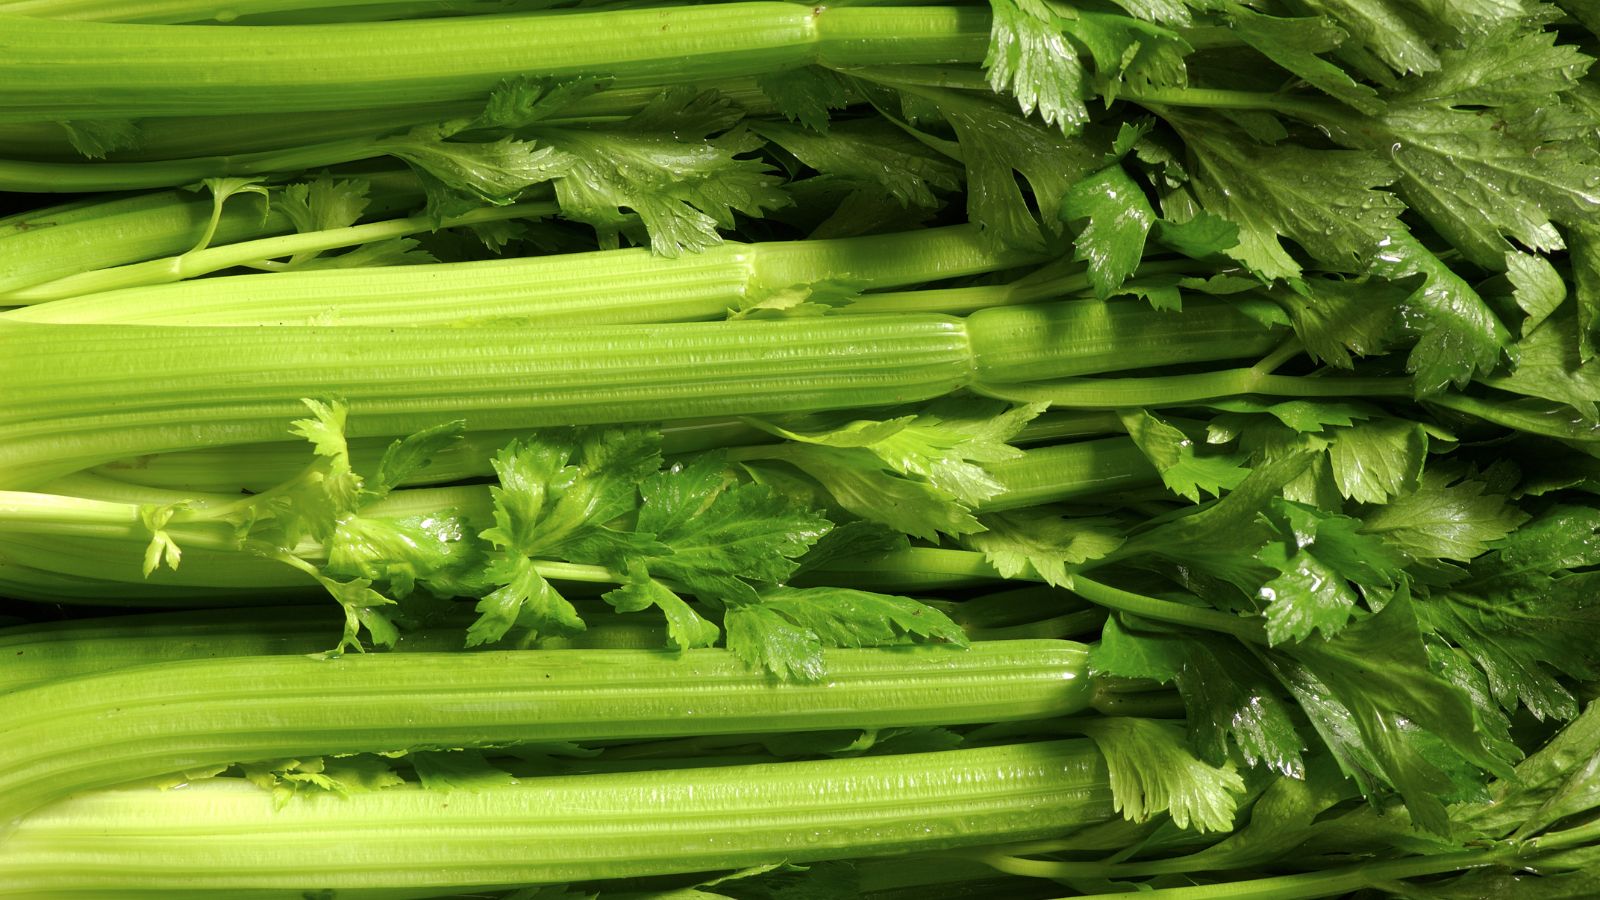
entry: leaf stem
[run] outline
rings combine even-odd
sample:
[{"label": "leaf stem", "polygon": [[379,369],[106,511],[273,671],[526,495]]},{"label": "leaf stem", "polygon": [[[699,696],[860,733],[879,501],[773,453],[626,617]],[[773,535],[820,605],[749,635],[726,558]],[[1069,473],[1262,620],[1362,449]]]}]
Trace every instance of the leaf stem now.
[{"label": "leaf stem", "polygon": [[1226,633],[1248,642],[1265,644],[1267,640],[1264,627],[1258,622],[1215,610],[1196,607],[1134,593],[1086,578],[1081,573],[1073,573],[1068,588],[1085,599],[1110,609],[1134,614],[1154,620]]},{"label": "leaf stem", "polygon": [[1099,378],[1074,378],[1031,384],[1007,384],[979,383],[973,390],[988,396],[1020,402],[1046,402],[1059,407],[1111,409],[1136,406],[1157,407],[1182,405],[1204,400],[1251,394],[1296,397],[1356,397],[1367,396],[1410,397],[1414,386],[1409,378],[1274,375],[1254,367],[1170,376]]}]

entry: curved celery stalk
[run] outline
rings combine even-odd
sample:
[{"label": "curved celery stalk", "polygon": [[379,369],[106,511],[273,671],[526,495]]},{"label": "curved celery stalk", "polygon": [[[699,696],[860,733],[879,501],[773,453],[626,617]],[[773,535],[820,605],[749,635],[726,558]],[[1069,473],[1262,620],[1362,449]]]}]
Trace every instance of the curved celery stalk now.
[{"label": "curved celery stalk", "polygon": [[377,107],[484,97],[501,79],[513,76],[611,75],[621,85],[682,82],[784,71],[814,64],[845,66],[982,61],[990,38],[987,10],[943,7],[823,7],[777,2],[734,2],[691,6],[315,26],[147,26],[0,16],[7,52],[0,57],[0,121],[46,121]]},{"label": "curved celery stalk", "polygon": [[[213,206],[212,198],[204,192],[174,190],[74,203],[37,210],[0,220],[0,293],[0,307],[18,302],[5,297],[17,290],[90,271],[182,253],[194,247],[206,230]],[[281,211],[268,210],[264,219],[258,197],[224,205],[212,241],[213,246],[292,232],[295,226]],[[367,214],[375,217],[421,205],[424,196],[416,177],[407,172],[378,172],[359,175],[371,185]]]},{"label": "curved celery stalk", "polygon": [[[342,617],[336,609],[325,605],[216,609],[60,621],[0,629],[0,693],[107,670],[181,660],[322,653],[327,649],[330,636],[338,633]],[[665,645],[665,626],[620,615],[585,612],[588,628],[575,636],[537,637],[527,649],[658,649]],[[432,627],[403,633],[390,652],[462,651],[462,632],[473,619],[472,615],[451,615]]]},{"label": "curved celery stalk", "polygon": [[372,655],[339,658],[261,657],[185,661],[121,670],[23,689],[0,697],[0,718],[7,722],[7,741],[0,745],[0,822],[74,792],[210,765],[301,756],[560,741],[955,724],[1018,720],[1070,714],[1084,709],[1091,697],[1084,645],[1062,641],[977,642],[967,649],[937,647],[827,651],[827,682],[780,683],[723,650],[655,651],[599,650]]},{"label": "curved celery stalk", "polygon": [[428,897],[464,888],[578,881],[949,849],[990,843],[1061,837],[1114,816],[1105,763],[1088,741],[1058,741],[917,754],[599,775],[545,777],[472,792],[403,787],[348,796],[301,796],[277,810],[269,793],[226,778],[197,783],[180,792],[132,789],[84,794],[26,817],[0,844],[0,896],[45,900],[87,897],[121,900],[158,895],[186,900],[285,900],[336,893],[340,897]]},{"label": "curved celery stalk", "polygon": [[915,402],[965,387],[1262,354],[1280,341],[1280,333],[1221,303],[1194,303],[1181,315],[1156,312],[1142,303],[1077,301],[1041,307],[1005,307],[980,311],[964,320],[936,315],[848,316],[759,321],[530,329],[519,326],[390,328],[86,326],[0,321],[0,379],[9,394],[0,414],[0,488],[21,487],[121,458],[149,453],[276,440],[303,411],[302,398],[340,396],[356,411],[346,432],[353,437],[402,434],[460,417],[471,430],[611,423],[795,412]]},{"label": "curved celery stalk", "polygon": [[[109,152],[108,158],[120,161],[181,159],[254,153],[365,136],[395,133],[415,125],[476,116],[483,108],[482,97],[468,100],[425,103],[367,109],[343,109],[285,113],[151,117],[138,120],[138,146]],[[65,129],[57,122],[0,123],[0,158],[83,162],[83,156],[71,143]],[[630,88],[611,88],[577,100],[563,111],[562,120],[603,120],[631,116],[660,95],[661,86],[647,85]],[[698,83],[695,89],[715,90],[754,116],[774,112],[771,100],[757,88],[754,78],[743,77]]]},{"label": "curved celery stalk", "polygon": [[[552,202],[523,202],[502,206],[484,207],[438,221],[427,215],[406,216],[338,228],[244,241],[192,250],[175,256],[76,274],[0,296],[0,303],[34,304],[133,285],[163,285],[265,260],[355,246],[438,229],[518,219],[537,219],[557,214],[559,206]],[[40,307],[18,311],[21,319]],[[148,302],[161,302],[159,298],[143,297]],[[315,323],[313,317],[307,317],[305,324]],[[237,282],[230,285],[237,292]]]},{"label": "curved celery stalk", "polygon": [[[291,439],[272,442],[148,455],[110,462],[93,470],[95,474],[130,484],[188,492],[238,493],[242,491],[259,492],[289,479],[303,469],[307,458],[304,445]],[[432,463],[402,483],[409,485],[437,484],[492,475],[491,456],[512,440],[526,435],[522,430],[472,432],[434,457]],[[770,443],[776,439],[769,433],[734,419],[666,423],[662,427],[664,452],[668,455],[718,448]],[[1031,421],[1013,441],[1018,447],[1122,431],[1121,420],[1112,412],[1051,412]],[[390,441],[381,437],[349,440],[353,468],[360,472],[373,471]],[[1064,466],[1054,469],[1057,479],[1069,472]],[[1090,466],[1090,471],[1101,472],[1100,466]]]},{"label": "curved celery stalk", "polygon": [[[0,304],[41,304],[3,315],[19,321],[188,325],[414,325],[521,320],[546,326],[712,320],[761,299],[767,292],[822,283],[842,283],[858,289],[895,287],[1011,268],[1039,261],[1037,256],[997,249],[970,225],[835,240],[725,243],[686,257],[666,258],[641,248],[511,259],[347,270],[308,270],[207,279],[175,285],[165,283],[233,265],[300,252],[299,246],[342,245],[433,228],[425,216],[335,230],[320,239],[313,233],[218,247],[180,257],[103,270],[0,294]],[[470,219],[533,215],[526,205],[469,212]]]},{"label": "curved celery stalk", "polygon": [[393,16],[397,8],[409,8],[418,14],[435,13],[509,12],[519,9],[542,9],[566,4],[561,0],[466,0],[399,3],[394,0],[210,0],[41,0],[0,0],[0,13],[60,19],[158,24],[198,22],[228,23],[245,16],[335,8],[351,11],[376,8],[376,14]]}]

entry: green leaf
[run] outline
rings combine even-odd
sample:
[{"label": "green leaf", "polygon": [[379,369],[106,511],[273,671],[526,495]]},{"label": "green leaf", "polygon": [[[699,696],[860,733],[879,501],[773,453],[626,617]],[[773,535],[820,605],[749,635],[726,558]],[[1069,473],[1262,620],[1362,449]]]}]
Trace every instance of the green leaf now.
[{"label": "green leaf", "polygon": [[825,647],[870,647],[900,645],[923,641],[935,641],[965,646],[967,642],[964,632],[942,612],[910,598],[837,587],[777,587],[763,592],[760,603],[796,624],[815,633]]},{"label": "green leaf", "polygon": [[653,606],[661,611],[667,622],[668,641],[675,650],[714,646],[721,633],[717,625],[700,616],[678,595],[651,577],[641,561],[633,560],[628,563],[627,578],[622,587],[604,594],[603,599],[620,612],[638,612]]},{"label": "green leaf", "polygon": [[[1289,279],[1287,289],[1275,291],[1273,295],[1289,312],[1296,333],[1314,359],[1340,369],[1353,369],[1352,355],[1369,356],[1384,352],[1400,331],[1402,303],[1408,296],[1407,292],[1381,279],[1350,281],[1325,278]],[[1493,366],[1499,348],[1494,346],[1485,365]],[[1481,306],[1483,302],[1462,283],[1462,288]]]},{"label": "green leaf", "polygon": [[1470,699],[1462,690],[1433,673],[1408,591],[1402,586],[1377,614],[1351,623],[1335,639],[1302,641],[1287,651],[1311,677],[1280,667],[1280,675],[1339,758],[1341,766],[1371,794],[1371,775],[1380,776],[1400,793],[1416,825],[1437,834],[1449,834],[1449,819],[1442,800],[1472,786],[1462,782],[1481,770],[1507,774],[1510,769],[1485,746]]},{"label": "green leaf", "polygon": [[347,227],[357,222],[367,208],[370,183],[360,179],[335,180],[329,176],[286,185],[277,198],[277,209],[289,218],[298,233],[313,232]]},{"label": "green leaf", "polygon": [[1114,805],[1129,821],[1141,822],[1166,811],[1179,828],[1193,827],[1200,831],[1223,831],[1232,829],[1238,794],[1244,793],[1244,782],[1229,764],[1215,768],[1194,757],[1184,745],[1181,733],[1172,725],[1147,719],[1108,717],[1074,721],[1076,726],[1092,739],[1106,759]]},{"label": "green leaf", "polygon": [[1189,564],[1232,583],[1251,596],[1271,572],[1252,556],[1272,534],[1261,514],[1288,484],[1307,470],[1313,459],[1312,453],[1296,452],[1259,465],[1229,493],[1188,513],[1157,524],[1131,538],[1123,551],[1131,556],[1145,553]]},{"label": "green leaf", "polygon": [[830,129],[829,110],[847,108],[851,97],[845,83],[838,74],[817,65],[757,76],[757,86],[779,112],[792,122],[797,121],[818,134],[828,134]]},{"label": "green leaf", "polygon": [[1427,457],[1428,435],[1422,425],[1402,419],[1381,418],[1329,431],[1328,455],[1334,480],[1342,497],[1361,503],[1372,504],[1384,503],[1398,494],[1413,490],[1417,484]]},{"label": "green leaf", "polygon": [[504,206],[515,202],[523,191],[532,186],[566,174],[577,165],[575,160],[553,148],[507,137],[491,142],[446,141],[424,129],[405,135],[383,139],[378,145],[381,150],[405,162],[415,170],[427,196],[427,213],[436,223],[487,204]]},{"label": "green leaf", "polygon": [[583,542],[603,538],[602,528],[608,522],[638,507],[637,486],[660,466],[660,433],[643,428],[554,429],[524,441],[514,441],[497,453],[492,463],[501,483],[489,489],[495,505],[494,526],[480,535],[496,547],[508,549],[529,557],[566,555]]},{"label": "green leaf", "polygon": [[[959,147],[923,135],[920,140],[965,163],[968,194],[968,217],[999,245],[1027,251],[1043,252],[1062,229],[1057,214],[1069,187],[1099,165],[1100,154],[1086,141],[1071,141],[1042,125],[1019,116],[994,99],[944,90],[919,87],[902,89],[917,98],[933,103],[955,132]],[[1031,189],[1033,200],[1031,207],[1019,184],[1019,175]],[[1035,215],[1034,208],[1043,212],[1042,218]]]},{"label": "green leaf", "polygon": [[470,528],[462,518],[446,511],[402,518],[351,516],[342,518],[325,544],[328,559],[325,570],[330,575],[388,582],[391,595],[402,598],[411,594],[420,582],[440,594],[474,593],[473,570],[483,565],[478,547],[468,539]]},{"label": "green leaf", "polygon": [[1557,673],[1578,680],[1591,680],[1600,675],[1600,605],[1595,599],[1600,580],[1591,572],[1556,578],[1526,578],[1515,584],[1477,593],[1470,587],[1437,594],[1417,607],[1426,626],[1450,640],[1468,654],[1486,676],[1494,699],[1510,713],[1520,701],[1538,719],[1568,720],[1578,713],[1578,703],[1569,687],[1556,678]]},{"label": "green leaf", "polygon": [[938,155],[893,127],[880,122],[840,122],[824,136],[784,124],[768,122],[752,123],[751,130],[793,154],[801,162],[823,174],[852,184],[878,188],[902,207],[939,208],[944,203],[934,190],[949,192],[961,189],[963,170],[951,161]]},{"label": "green leaf", "polygon": [[1099,642],[1090,649],[1090,670],[1131,678],[1149,678],[1164,683],[1176,683],[1185,708],[1190,742],[1204,761],[1221,766],[1236,752],[1251,766],[1261,765],[1290,778],[1303,778],[1307,772],[1301,754],[1304,745],[1295,727],[1290,705],[1284,701],[1273,679],[1250,654],[1228,638],[1191,632],[1182,635],[1139,630],[1124,625],[1122,615],[1108,618]]},{"label": "green leaf", "polygon": [[466,425],[464,420],[456,420],[421,430],[391,443],[384,453],[373,476],[366,484],[366,491],[376,499],[385,496],[393,489],[407,482],[431,464],[434,458],[460,444],[465,435]]},{"label": "green leaf", "polygon": [[1361,46],[1372,53],[1398,73],[1431,71],[1440,67],[1439,58],[1432,46],[1426,26],[1416,22],[1406,15],[1402,6],[1382,0],[1303,0],[1301,7],[1310,13],[1325,16],[1335,21],[1360,42]]},{"label": "green leaf", "polygon": [[1579,223],[1570,228],[1568,235],[1570,249],[1571,285],[1575,299],[1578,361],[1585,364],[1595,356],[1596,334],[1600,329],[1600,226],[1591,226]]},{"label": "green leaf", "polygon": [[1395,497],[1383,505],[1368,509],[1362,514],[1364,532],[1382,536],[1389,544],[1416,559],[1447,559],[1468,561],[1486,551],[1491,544],[1504,538],[1529,519],[1528,515],[1516,507],[1504,493],[1494,490],[1473,469],[1440,465],[1424,470],[1416,490]]},{"label": "green leaf", "polygon": [[340,655],[350,649],[365,652],[359,641],[359,631],[365,627],[374,645],[391,648],[399,638],[399,632],[382,607],[395,605],[393,600],[382,595],[372,589],[370,580],[362,578],[341,581],[319,574],[312,575],[344,609],[345,621],[340,641],[333,652]]},{"label": "green leaf", "polygon": [[915,414],[888,419],[846,419],[840,416],[819,416],[787,420],[779,423],[751,420],[759,427],[792,441],[829,447],[866,449],[899,474],[922,477],[941,491],[949,493],[968,505],[977,505],[1001,493],[1005,489],[981,464],[1022,458],[1023,452],[1007,443],[1046,408],[1042,403],[1013,406],[979,397],[938,400]]},{"label": "green leaf", "polygon": [[754,216],[791,203],[772,168],[762,161],[738,156],[759,146],[733,138],[707,139],[711,133],[728,129],[740,113],[715,92],[698,93],[683,86],[667,90],[624,124],[609,126],[545,128],[539,132],[563,154],[567,163],[554,186],[564,217],[593,226],[603,248],[616,246],[622,232],[648,242],[656,254],[671,257],[717,245],[723,241],[718,230],[734,228],[734,211]]},{"label": "green leaf", "polygon": [[1157,242],[1190,258],[1200,260],[1223,253],[1239,244],[1239,227],[1226,219],[1200,210],[1194,217],[1186,221],[1178,222],[1162,219],[1156,222],[1154,236]]},{"label": "green leaf", "polygon": [[1361,151],[1317,150],[1291,144],[1266,147],[1251,141],[1239,131],[1193,115],[1166,110],[1162,113],[1184,140],[1195,161],[1194,190],[1203,208],[1238,225],[1241,241],[1229,254],[1265,278],[1290,278],[1300,274],[1301,266],[1280,243],[1280,235],[1292,240],[1323,267],[1334,271],[1363,272],[1387,235],[1399,228],[1396,218],[1403,207],[1397,197],[1376,189],[1394,181],[1394,171],[1370,154]]},{"label": "green leaf", "polygon": [[1142,190],[1120,165],[1112,165],[1075,183],[1066,194],[1061,211],[1063,218],[1069,221],[1088,219],[1075,241],[1075,258],[1087,262],[1090,282],[1096,297],[1106,300],[1137,268],[1143,256],[1146,238],[1155,220],[1155,214]]},{"label": "green leaf", "polygon": [[520,76],[502,81],[491,94],[483,112],[462,129],[509,129],[520,128],[555,116],[573,104],[598,92],[605,84],[599,79],[585,77],[562,79],[542,77]]},{"label": "green leaf", "polygon": [[493,559],[485,572],[485,579],[500,586],[480,599],[474,609],[480,615],[467,630],[466,646],[471,647],[500,641],[513,626],[525,627],[540,635],[568,635],[583,632],[586,627],[576,610],[536,569],[531,560],[519,554],[500,554]]},{"label": "green leaf", "polygon": [[1345,41],[1346,33],[1326,17],[1282,18],[1261,14],[1240,5],[1231,5],[1227,13],[1231,33],[1275,63],[1327,94],[1361,112],[1370,115],[1381,112],[1383,105],[1374,89],[1356,81],[1343,69],[1318,55],[1337,49]]},{"label": "green leaf", "polygon": [[1593,423],[1597,418],[1597,403],[1600,399],[1600,361],[1580,362],[1580,340],[1577,316],[1563,311],[1546,319],[1527,333],[1517,345],[1518,365],[1508,373],[1478,379],[1483,383],[1495,388],[1529,397],[1541,398],[1568,405],[1586,422]]},{"label": "green leaf", "polygon": [[71,146],[87,159],[102,159],[113,151],[138,149],[144,141],[144,135],[138,124],[132,120],[114,119],[110,120],[82,120],[60,121],[56,123],[64,130]]},{"label": "green leaf", "polygon": [[1373,274],[1393,281],[1420,275],[1424,281],[1402,305],[1405,313],[1417,318],[1418,339],[1407,360],[1407,370],[1415,375],[1415,390],[1419,396],[1429,396],[1450,386],[1461,387],[1476,373],[1491,371],[1510,342],[1509,332],[1480,296],[1445,264],[1408,233],[1398,229],[1384,237],[1371,269]]},{"label": "green leaf", "polygon": [[1219,496],[1224,489],[1234,489],[1248,474],[1248,470],[1236,465],[1236,460],[1221,456],[1198,457],[1195,453],[1195,442],[1177,428],[1144,410],[1119,410],[1119,415],[1130,437],[1158,471],[1169,490],[1194,502],[1199,502],[1202,492]]},{"label": "green leaf", "polygon": [[765,669],[781,680],[818,681],[825,673],[820,639],[814,632],[794,624],[774,609],[758,603],[728,608],[723,622],[728,650],[752,668]]},{"label": "green leaf", "polygon": [[983,516],[979,520],[986,530],[965,536],[964,543],[981,552],[1002,577],[1015,578],[1030,568],[1048,583],[1058,587],[1068,587],[1070,579],[1067,567],[1105,557],[1120,547],[1124,539],[1121,529],[1110,519],[1086,517],[1062,517],[1047,509],[1032,508]]},{"label": "green leaf", "polygon": [[1085,99],[1090,94],[1085,70],[1076,49],[1063,33],[1058,17],[1049,5],[1041,0],[990,0],[992,19],[989,49],[984,64],[995,93],[1012,93],[1024,115],[1030,115],[1037,109],[1045,122],[1060,126],[1067,134],[1078,131],[1090,118]]},{"label": "green leaf", "polygon": [[732,604],[757,602],[756,584],[783,582],[795,572],[797,560],[831,528],[829,520],[796,504],[767,485],[752,483],[731,485],[722,453],[706,453],[650,477],[639,486],[643,501],[638,517],[637,530],[652,535],[664,550],[634,551],[634,558],[647,565],[652,576],[680,581],[703,598]]},{"label": "green leaf", "polygon": [[291,547],[297,542],[291,538],[301,530],[322,540],[330,535],[340,519],[355,513],[363,502],[363,479],[352,470],[344,432],[348,409],[341,401],[324,402],[312,399],[302,399],[314,417],[292,421],[289,432],[311,442],[318,458],[317,464],[301,476],[293,490],[286,492],[277,508],[278,516],[288,538],[283,545]]},{"label": "green leaf", "polygon": [[908,598],[835,587],[790,588],[782,587],[764,591],[757,604],[732,606],[727,610],[724,622],[728,632],[728,649],[752,665],[762,667],[782,678],[813,680],[825,673],[822,649],[832,647],[879,647],[938,641],[965,647],[967,640],[961,628],[936,609]]},{"label": "green leaf", "polygon": [[142,571],[147,579],[164,562],[170,570],[177,571],[181,558],[181,549],[166,529],[174,515],[188,507],[183,503],[164,504],[166,505],[142,504],[137,507],[141,525],[151,536],[144,555]]},{"label": "green leaf", "polygon": [[1307,639],[1315,630],[1330,638],[1344,628],[1356,611],[1360,597],[1357,586],[1367,593],[1376,588],[1391,588],[1402,575],[1405,560],[1375,537],[1359,532],[1360,520],[1326,513],[1306,505],[1277,501],[1266,514],[1278,537],[1257,553],[1257,559],[1280,573],[1261,587],[1260,596],[1265,603],[1266,633],[1271,644]]},{"label": "green leaf", "polygon": [[1566,297],[1566,286],[1561,276],[1546,258],[1512,250],[1505,255],[1507,275],[1514,289],[1513,295],[1517,304],[1527,315],[1520,332],[1525,336],[1534,330],[1560,306]]},{"label": "green leaf", "polygon": [[425,790],[446,792],[461,791],[472,793],[499,788],[520,783],[511,774],[495,767],[486,760],[481,751],[473,749],[457,749],[444,751],[414,751],[406,755]]},{"label": "green leaf", "polygon": [[794,445],[782,448],[779,458],[816,480],[842,509],[856,516],[883,524],[911,536],[936,541],[940,532],[955,537],[980,531],[982,527],[969,508],[953,495],[930,483],[905,477],[889,469],[879,456],[864,448],[841,448],[813,445]]},{"label": "green leaf", "polygon": [[1207,402],[1206,406],[1235,413],[1270,415],[1297,432],[1308,433],[1321,433],[1329,426],[1351,426],[1357,421],[1370,419],[1378,412],[1376,408],[1362,404],[1342,401],[1317,401],[1295,400],[1270,402],[1249,398],[1229,398]]}]

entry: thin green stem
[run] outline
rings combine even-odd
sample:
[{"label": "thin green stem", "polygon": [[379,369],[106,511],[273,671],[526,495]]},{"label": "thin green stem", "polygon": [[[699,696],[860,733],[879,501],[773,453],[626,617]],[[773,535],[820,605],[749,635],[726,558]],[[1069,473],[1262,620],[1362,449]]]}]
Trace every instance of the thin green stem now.
[{"label": "thin green stem", "polygon": [[1258,622],[1215,610],[1196,607],[1134,593],[1095,581],[1076,573],[1071,576],[1070,590],[1083,598],[1107,608],[1137,615],[1154,620],[1229,634],[1247,642],[1265,644],[1267,640],[1264,627]]},{"label": "thin green stem", "polygon": [[440,228],[450,228],[497,221],[544,218],[560,211],[555,203],[531,202],[479,209],[437,222],[431,216],[419,215],[340,228],[267,238],[193,250],[177,256],[87,272],[2,295],[0,301],[21,304],[36,304],[117,289],[175,282],[262,260],[308,254],[385,240]]},{"label": "thin green stem", "polygon": [[1142,105],[1160,106],[1200,107],[1218,109],[1259,110],[1284,113],[1313,122],[1325,119],[1330,105],[1318,100],[1281,94],[1209,88],[1146,88],[1122,92],[1122,97]]},{"label": "thin green stem", "polygon": [[[1508,858],[1503,851],[1473,851],[1372,862],[1318,872],[1183,887],[1159,888],[1143,892],[1138,896],[1154,900],[1313,900],[1380,886],[1388,882],[1493,865]],[[1122,893],[1080,895],[1072,900],[1124,900],[1127,895]],[[1041,863],[1034,871],[1041,872],[1048,869],[1050,863]]]},{"label": "thin green stem", "polygon": [[1269,374],[1255,367],[1183,375],[1105,378],[1075,378],[1031,384],[979,383],[973,390],[988,396],[1020,402],[1047,402],[1053,406],[1090,409],[1178,406],[1206,400],[1252,394],[1308,398],[1331,397],[1410,397],[1414,383],[1407,378],[1320,376],[1286,376]]}]

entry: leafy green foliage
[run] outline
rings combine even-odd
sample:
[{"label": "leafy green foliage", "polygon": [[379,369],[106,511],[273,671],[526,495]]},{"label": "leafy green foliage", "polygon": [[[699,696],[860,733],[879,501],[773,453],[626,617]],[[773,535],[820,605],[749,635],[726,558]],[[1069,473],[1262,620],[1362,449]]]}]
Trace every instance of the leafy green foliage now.
[{"label": "leafy green foliage", "polygon": [[1296,779],[1304,776],[1306,769],[1302,755],[1303,741],[1296,729],[1293,711],[1274,679],[1246,649],[1223,637],[1193,633],[1180,634],[1136,629],[1123,624],[1124,617],[1112,616],[1105,623],[1100,642],[1091,649],[1090,664],[1094,671],[1129,678],[1148,678],[1164,683],[1175,683],[1183,700],[1190,742],[1204,761],[1220,766],[1236,751],[1250,766],[1261,766]]},{"label": "leafy green foliage", "polygon": [[1280,236],[1289,238],[1319,264],[1334,271],[1361,272],[1372,259],[1386,236],[1400,229],[1396,219],[1402,207],[1397,197],[1379,189],[1395,180],[1393,171],[1366,152],[1315,150],[1292,144],[1264,147],[1233,127],[1187,114],[1165,112],[1165,116],[1181,136],[1194,159],[1195,192],[1203,208],[1236,224],[1240,230],[1239,244],[1228,253],[1266,279],[1299,276],[1303,267],[1280,242]]},{"label": "leafy green foliage", "polygon": [[1316,629],[1328,638],[1338,633],[1355,613],[1361,594],[1382,594],[1400,578],[1406,560],[1375,537],[1360,532],[1361,521],[1285,501],[1275,501],[1265,514],[1275,529],[1274,539],[1256,554],[1257,559],[1279,572],[1259,590],[1265,605],[1267,636],[1273,644],[1304,640]]},{"label": "leafy green foliage", "polygon": [[1496,489],[1488,475],[1459,467],[1437,465],[1423,472],[1418,487],[1362,514],[1364,532],[1381,536],[1389,545],[1415,559],[1444,559],[1464,561],[1473,559],[1528,520],[1528,515],[1512,504],[1505,493]]},{"label": "leafy green foliage", "polygon": [[1062,216],[1068,220],[1086,219],[1087,223],[1077,236],[1075,258],[1088,262],[1091,284],[1097,297],[1105,300],[1135,271],[1143,256],[1146,238],[1155,220],[1154,212],[1140,188],[1119,165],[1113,165],[1074,184],[1063,199]]},{"label": "leafy green foliage", "polygon": [[1245,790],[1243,781],[1231,766],[1212,767],[1194,757],[1185,747],[1179,730],[1166,723],[1148,719],[1105,717],[1074,723],[1093,740],[1106,758],[1115,808],[1131,821],[1141,822],[1159,813],[1167,812],[1178,827],[1221,832],[1232,827],[1237,795]]},{"label": "leafy green foliage", "polygon": [[757,148],[738,133],[726,133],[738,120],[742,112],[715,93],[682,88],[668,90],[627,121],[617,126],[543,127],[538,131],[561,152],[562,168],[554,187],[565,217],[594,227],[602,247],[615,247],[623,233],[666,257],[697,251],[722,242],[718,229],[733,229],[735,212],[756,215],[791,202],[779,187],[779,179],[765,162],[740,156]]},{"label": "leafy green foliage", "polygon": [[931,640],[966,646],[966,638],[960,627],[938,610],[908,598],[837,587],[777,587],[764,592],[755,603],[729,606],[724,619],[728,649],[754,667],[764,668],[781,678],[816,680],[824,674],[823,648],[890,646]]},{"label": "leafy green foliage", "polygon": [[1228,12],[1229,27],[1233,34],[1277,64],[1332,97],[1365,114],[1376,114],[1382,110],[1382,103],[1374,89],[1353,79],[1342,67],[1321,57],[1345,42],[1346,33],[1326,17],[1281,18],[1262,14],[1241,5],[1231,5]]},{"label": "leafy green foliage", "polygon": [[63,129],[72,147],[85,157],[92,159],[102,159],[114,151],[137,149],[144,142],[144,134],[136,122],[124,119],[63,121],[56,123]]},{"label": "leafy green foliage", "polygon": [[1176,427],[1144,410],[1125,410],[1118,413],[1130,437],[1156,468],[1168,489],[1192,502],[1199,502],[1202,492],[1218,496],[1224,488],[1234,488],[1249,473],[1226,456],[1216,455],[1201,457],[1196,454],[1196,442]]},{"label": "leafy green foliage", "polygon": [[1048,509],[1035,508],[982,516],[979,521],[986,530],[965,536],[964,542],[982,553],[1003,577],[1014,578],[1030,570],[1050,584],[1059,587],[1070,587],[1069,567],[1107,556],[1120,547],[1124,539],[1119,526],[1109,518],[1060,516]]}]

